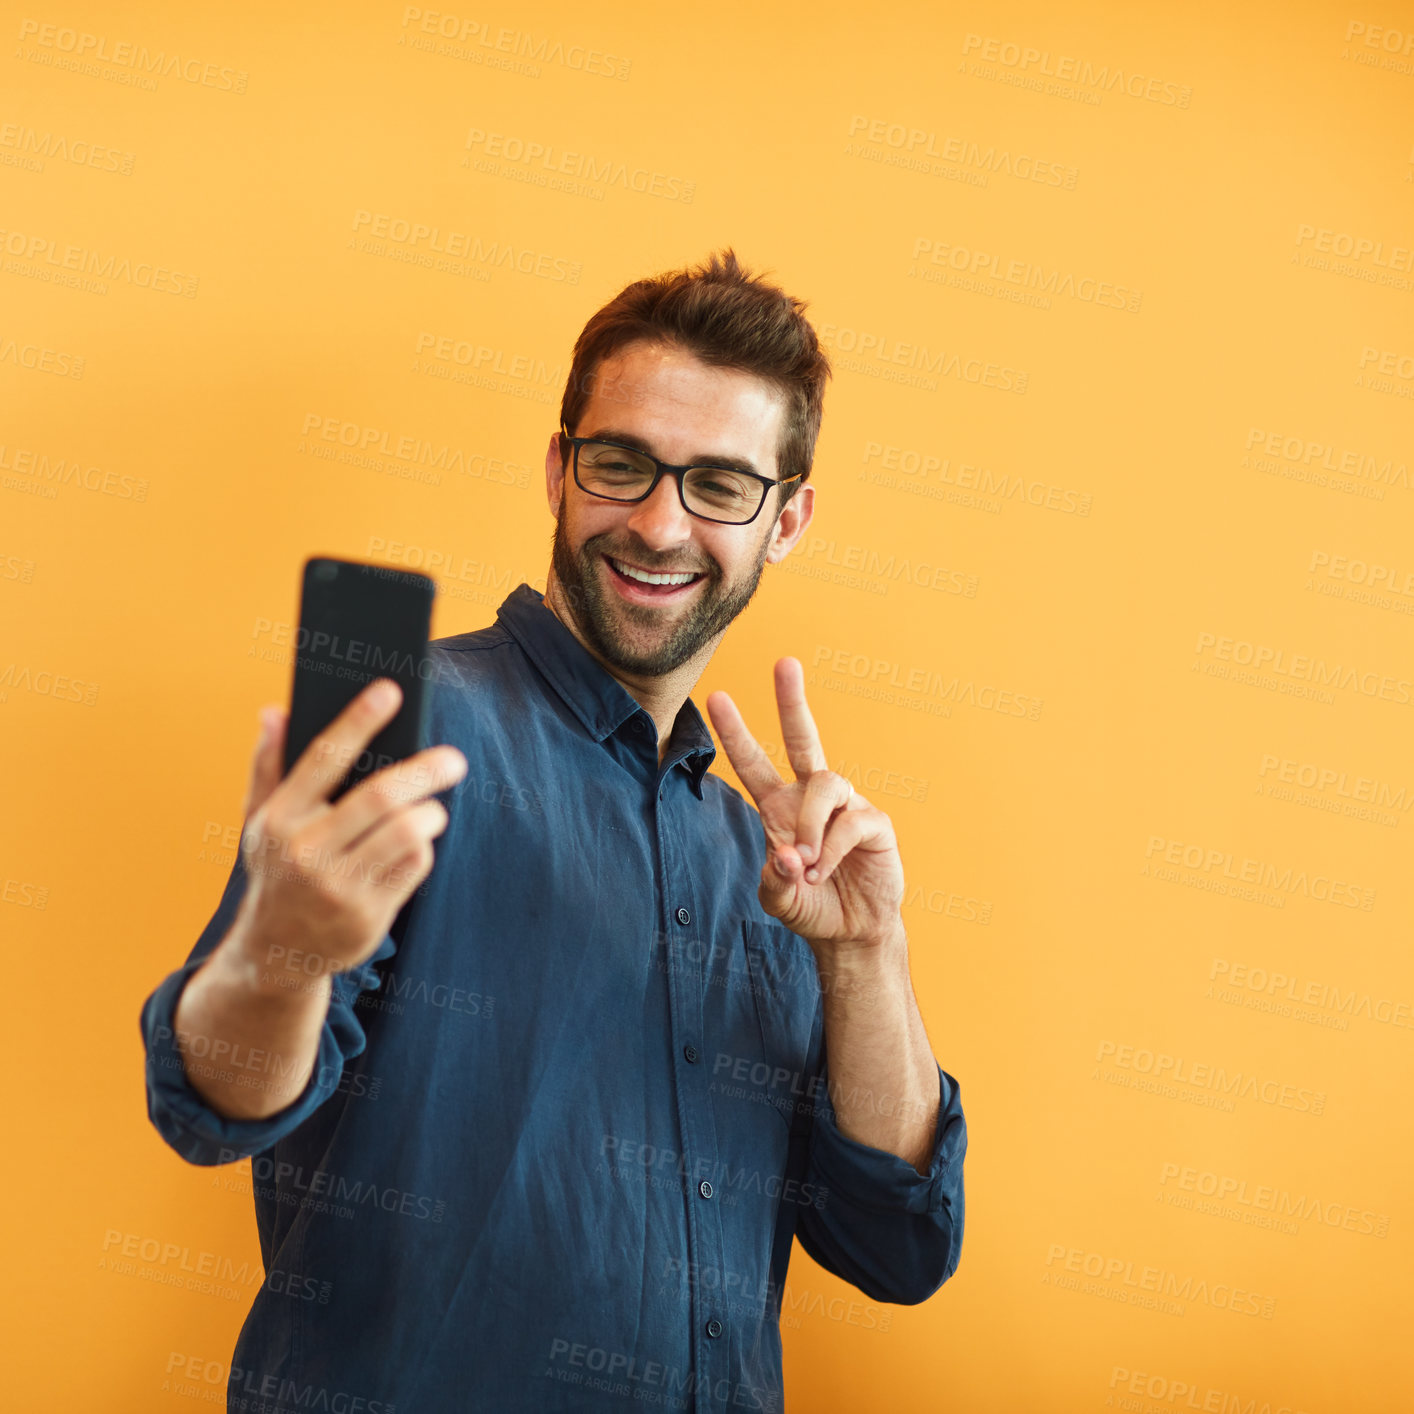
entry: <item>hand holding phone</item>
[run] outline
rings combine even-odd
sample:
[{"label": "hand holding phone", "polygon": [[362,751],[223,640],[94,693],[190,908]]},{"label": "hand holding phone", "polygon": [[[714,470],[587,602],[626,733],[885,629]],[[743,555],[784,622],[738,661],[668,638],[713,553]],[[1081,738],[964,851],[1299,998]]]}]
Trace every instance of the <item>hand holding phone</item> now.
[{"label": "hand holding phone", "polygon": [[431,840],[446,830],[448,811],[433,796],[459,781],[468,767],[463,754],[451,746],[423,749],[428,701],[428,636],[435,585],[428,576],[354,561],[313,556],[304,567],[290,713],[257,747],[241,848],[249,884],[232,930],[247,961],[259,961],[261,985],[296,986],[357,965],[374,952],[400,908],[431,870],[434,859]]},{"label": "hand holding phone", "polygon": [[288,774],[281,771],[287,735],[283,719],[262,733],[254,760],[241,845],[248,884],[229,938],[243,956],[257,989],[273,993],[319,984],[325,974],[356,967],[374,953],[402,906],[429,873],[435,860],[431,841],[445,830],[450,816],[440,801],[429,798],[459,782],[468,762],[457,748],[441,744],[373,772],[331,805],[332,776],[325,761],[354,759],[393,719],[402,701],[398,684],[381,678],[363,690],[301,754]]}]

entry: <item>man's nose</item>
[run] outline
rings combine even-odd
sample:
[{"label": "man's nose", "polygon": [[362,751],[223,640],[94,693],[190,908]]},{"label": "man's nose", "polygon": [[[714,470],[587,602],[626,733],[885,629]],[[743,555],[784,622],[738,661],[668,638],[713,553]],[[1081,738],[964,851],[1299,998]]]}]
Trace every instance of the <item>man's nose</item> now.
[{"label": "man's nose", "polygon": [[670,476],[665,475],[649,497],[636,505],[627,523],[640,539],[653,548],[661,550],[685,543],[691,539],[693,518],[682,505],[676,481]]}]

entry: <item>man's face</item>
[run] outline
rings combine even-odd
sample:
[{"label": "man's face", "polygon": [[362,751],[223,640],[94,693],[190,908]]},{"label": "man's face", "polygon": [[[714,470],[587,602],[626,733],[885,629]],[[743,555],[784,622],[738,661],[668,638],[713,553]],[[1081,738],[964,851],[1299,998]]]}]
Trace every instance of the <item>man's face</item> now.
[{"label": "man's face", "polygon": [[[664,475],[649,498],[636,504],[616,503],[589,495],[573,481],[569,457],[561,464],[557,438],[552,438],[547,457],[547,492],[557,522],[551,563],[565,602],[585,640],[607,663],[634,676],[655,677],[674,671],[725,630],[752,598],[766,562],[782,559],[809,522],[814,488],[803,486],[777,520],[778,491],[771,489],[755,521],[745,525],[716,524],[691,515],[682,506],[675,479]],[[776,450],[785,406],[779,392],[752,374],[708,366],[687,351],[656,343],[638,342],[603,362],[594,375],[592,394],[574,434],[627,443],[675,465],[740,460],[768,478],[777,478]],[[638,584],[614,567],[613,561],[654,573],[691,572],[698,577],[682,587],[664,589]]]}]

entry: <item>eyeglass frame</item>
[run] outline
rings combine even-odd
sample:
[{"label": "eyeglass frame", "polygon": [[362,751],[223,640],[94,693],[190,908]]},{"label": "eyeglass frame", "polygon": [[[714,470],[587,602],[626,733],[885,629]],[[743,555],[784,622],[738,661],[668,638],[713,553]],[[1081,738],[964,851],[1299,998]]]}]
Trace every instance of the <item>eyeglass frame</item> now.
[{"label": "eyeglass frame", "polygon": [[[569,443],[573,450],[572,472],[576,485],[588,495],[617,504],[638,504],[651,496],[665,473],[672,475],[676,481],[680,503],[686,513],[710,523],[737,526],[751,525],[759,516],[766,502],[770,487],[779,486],[808,477],[808,471],[777,479],[772,479],[738,467],[721,467],[704,461],[681,465],[664,462],[644,450],[601,437],[578,437],[570,435],[563,425],[559,432],[562,462],[564,457],[564,444]],[[695,467],[748,476],[760,482],[766,488],[752,517],[742,521],[728,521],[706,516],[688,506],[685,499],[685,473]],[[610,497],[588,490],[580,480],[578,465],[579,447],[588,443],[595,443],[631,452],[652,462],[654,466],[654,474],[648,487],[640,496],[633,498]]]}]

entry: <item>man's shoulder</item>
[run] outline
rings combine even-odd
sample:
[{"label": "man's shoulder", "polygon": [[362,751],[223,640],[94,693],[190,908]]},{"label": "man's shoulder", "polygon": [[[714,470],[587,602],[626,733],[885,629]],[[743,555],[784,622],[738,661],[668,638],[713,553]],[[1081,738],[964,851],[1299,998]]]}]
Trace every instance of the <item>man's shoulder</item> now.
[{"label": "man's shoulder", "polygon": [[480,628],[431,640],[428,649],[455,656],[476,654],[481,651],[514,644],[516,640],[501,620],[497,620]]},{"label": "man's shoulder", "polygon": [[459,717],[468,714],[506,721],[505,693],[517,697],[525,696],[524,654],[514,635],[498,620],[484,627],[431,640],[427,652],[428,672],[424,675],[433,689],[431,711],[436,715],[450,711]]},{"label": "man's shoulder", "polygon": [[498,619],[483,627],[429,641],[428,654],[435,682],[483,685],[515,673],[523,663],[524,655],[519,642],[502,621]]}]

